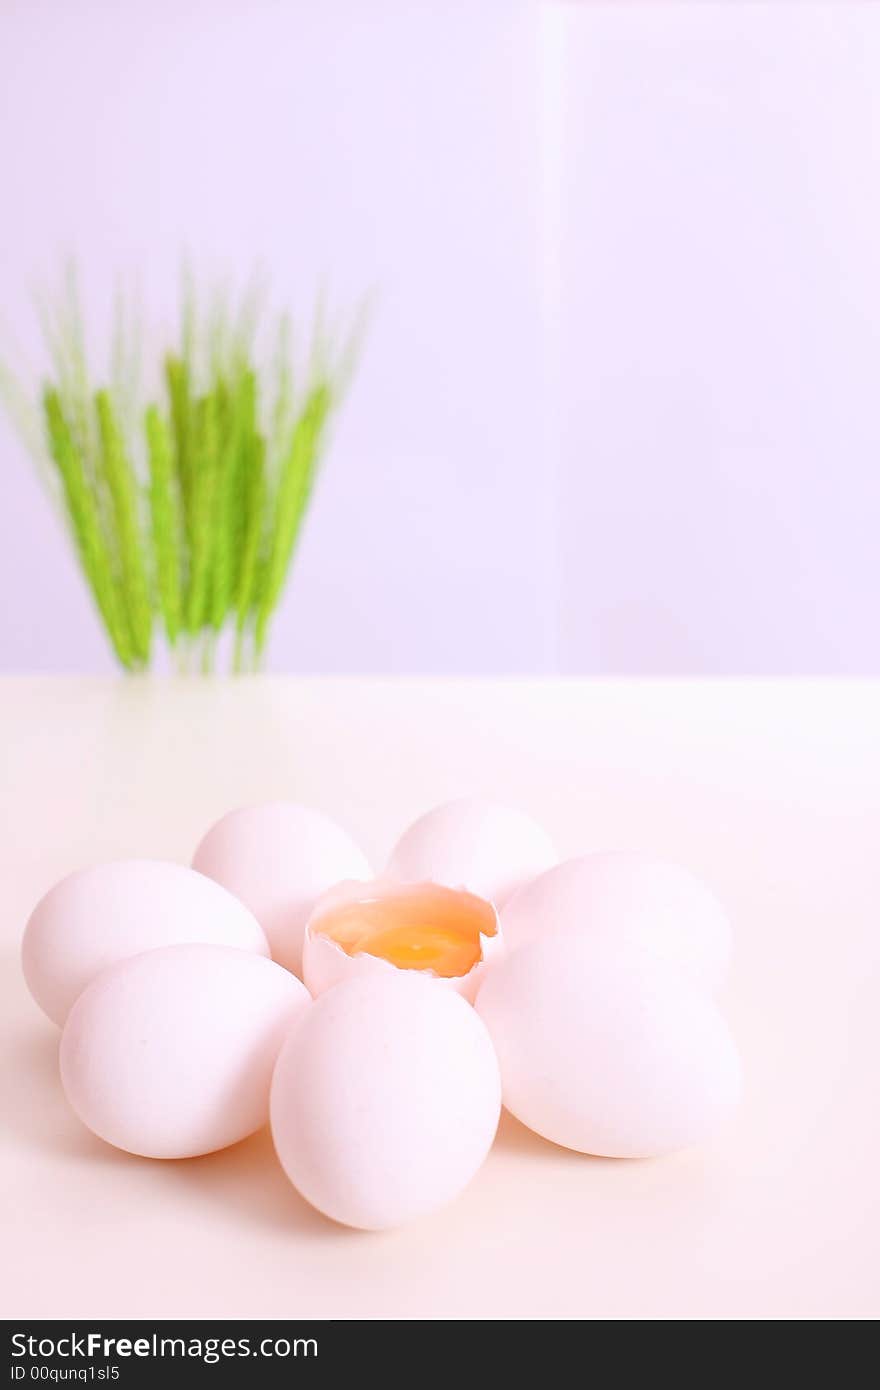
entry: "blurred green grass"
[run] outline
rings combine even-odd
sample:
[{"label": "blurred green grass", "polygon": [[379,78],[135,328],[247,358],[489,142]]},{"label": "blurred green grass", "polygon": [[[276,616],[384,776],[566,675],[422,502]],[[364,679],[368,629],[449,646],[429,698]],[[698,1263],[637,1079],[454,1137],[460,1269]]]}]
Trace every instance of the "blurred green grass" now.
[{"label": "blurred green grass", "polygon": [[[110,379],[97,383],[91,377],[75,276],[69,274],[63,294],[42,304],[42,322],[53,368],[36,404],[39,429],[21,406],[27,394],[7,369],[0,384],[16,424],[30,439],[40,436],[80,567],[117,660],[126,671],[148,670],[163,638],[179,670],[213,671],[220,637],[230,631],[231,667],[236,672],[259,669],[265,657],[273,617],[283,594],[334,414],[342,401],[361,347],[365,312],[331,342],[322,305],[316,310],[307,360],[298,381],[287,315],[267,316],[253,286],[236,302],[217,290],[204,306],[186,275],[181,302],[179,341],[164,350],[155,398],[141,402],[138,382],[142,359],[141,329],[118,296]],[[274,345],[267,361],[257,345],[268,336]]]}]

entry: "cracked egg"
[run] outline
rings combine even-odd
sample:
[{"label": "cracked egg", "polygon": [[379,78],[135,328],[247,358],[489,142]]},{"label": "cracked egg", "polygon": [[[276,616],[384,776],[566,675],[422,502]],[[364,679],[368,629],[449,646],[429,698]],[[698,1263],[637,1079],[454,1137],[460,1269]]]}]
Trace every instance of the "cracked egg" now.
[{"label": "cracked egg", "polygon": [[316,996],[344,980],[366,976],[379,976],[402,971],[434,979],[473,1002],[487,963],[501,948],[498,914],[493,904],[473,893],[431,882],[405,883],[383,877],[370,883],[345,883],[327,893],[316,903],[306,927],[303,951],[303,976],[309,991]]}]

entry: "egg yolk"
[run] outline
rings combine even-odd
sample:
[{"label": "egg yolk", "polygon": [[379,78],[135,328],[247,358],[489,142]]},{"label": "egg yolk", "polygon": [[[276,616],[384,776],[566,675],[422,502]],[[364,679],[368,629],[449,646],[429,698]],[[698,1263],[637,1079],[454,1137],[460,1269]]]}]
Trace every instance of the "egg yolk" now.
[{"label": "egg yolk", "polygon": [[431,970],[440,977],[459,977],[465,975],[482,959],[480,936],[494,936],[497,929],[495,912],[488,902],[469,893],[433,885],[422,885],[344,904],[328,911],[312,929],[337,944],[350,956],[365,953],[381,958],[401,969]]}]

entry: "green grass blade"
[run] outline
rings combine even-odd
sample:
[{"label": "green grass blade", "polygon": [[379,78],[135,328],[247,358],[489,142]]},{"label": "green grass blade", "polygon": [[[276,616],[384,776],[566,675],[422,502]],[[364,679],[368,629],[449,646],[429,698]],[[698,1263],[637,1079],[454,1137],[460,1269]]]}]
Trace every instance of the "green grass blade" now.
[{"label": "green grass blade", "polygon": [[191,388],[191,371],[188,362],[170,353],[165,360],[165,378],[170,408],[174,449],[173,453],[174,463],[181,499],[185,529],[189,538],[191,528],[192,497],[194,484],[195,420],[195,411]]},{"label": "green grass blade", "polygon": [[258,590],[258,576],[265,528],[266,500],[267,494],[265,461],[266,445],[262,436],[256,434],[250,440],[244,500],[244,520],[241,550],[241,558],[236,597],[236,669],[240,669],[244,636]]},{"label": "green grass blade", "polygon": [[103,469],[113,506],[119,573],[134,653],[139,662],[145,665],[149,662],[152,628],[152,613],[146,567],[142,544],[137,481],[123,441],[110,393],[103,388],[95,393],[95,407],[98,421]]},{"label": "green grass blade", "polygon": [[181,553],[182,531],[179,513],[179,500],[172,458],[172,447],[168,427],[158,407],[154,404],[148,407],[145,419],[150,475],[150,503],[157,592],[169,645],[174,645],[181,629],[183,616],[182,609]]},{"label": "green grass blade", "polygon": [[211,623],[216,632],[221,629],[235,598],[243,532],[244,483],[248,449],[254,426],[256,393],[256,380],[253,371],[243,371],[232,389],[223,388],[222,438],[219,443],[218,474],[215,501],[213,533],[211,607]]},{"label": "green grass blade", "polygon": [[212,539],[212,528],[217,472],[217,402],[215,397],[209,396],[198,399],[195,409],[194,471],[191,499],[190,530],[190,570],[186,606],[186,626],[191,635],[197,634],[209,619]]},{"label": "green grass blade", "polygon": [[321,382],[311,390],[294,429],[288,453],[283,463],[278,489],[271,537],[256,614],[255,643],[258,659],[264,649],[269,621],[280,597],[316,473],[322,434],[332,403],[331,389],[326,382]]},{"label": "green grass blade", "polygon": [[98,508],[64,411],[60,394],[56,388],[47,386],[42,397],[49,452],[58,470],[70,526],[79,559],[117,658],[123,666],[130,669],[136,664],[128,627],[115,580],[112,563],[103,538]]},{"label": "green grass blade", "polygon": [[277,339],[272,366],[272,380],[273,394],[269,440],[269,456],[274,460],[281,454],[294,422],[294,382],[292,366],[292,330],[289,316],[284,314],[278,322]]}]

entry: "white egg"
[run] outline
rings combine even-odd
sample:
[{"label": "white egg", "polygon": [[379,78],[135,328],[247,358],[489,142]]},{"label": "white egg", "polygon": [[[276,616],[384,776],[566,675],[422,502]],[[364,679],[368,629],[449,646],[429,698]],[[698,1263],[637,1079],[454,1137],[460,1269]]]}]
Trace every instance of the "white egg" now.
[{"label": "white egg", "polygon": [[433,884],[407,884],[386,877],[367,883],[347,883],[330,890],[317,901],[306,925],[303,952],[303,979],[313,997],[346,979],[408,970],[458,992],[472,1003],[486,967],[502,948],[496,911],[492,904],[470,893]]},{"label": "white egg", "polygon": [[504,907],[502,918],[503,937],[508,950],[556,934],[583,933],[634,946],[682,968],[690,976],[712,989],[720,983],[729,961],[732,937],[727,917],[716,897],[697,877],[675,863],[637,853],[614,851],[594,853],[556,865],[519,891]]},{"label": "white egg", "polygon": [[242,808],[226,815],[207,832],[192,858],[194,868],[218,881],[251,909],[267,935],[273,958],[287,969],[301,974],[304,926],[316,899],[337,882],[370,878],[373,874],[366,857],[346,832],[321,812],[294,803],[278,802]]},{"label": "white egg", "polygon": [[366,1230],[396,1227],[451,1202],[473,1177],[485,1159],[494,1138],[500,1111],[500,1084],[497,1062],[487,1031],[473,1009],[458,995],[402,970],[388,976],[349,980],[324,993],[293,1028],[281,1051],[272,1084],[271,1123],[277,1154],[292,1183],[309,1202],[336,1221]]},{"label": "white egg", "polygon": [[558,861],[558,856],[548,833],[525,813],[475,797],[442,804],[417,819],[402,835],[391,854],[387,869],[388,874],[408,882],[431,881],[455,888],[462,887],[500,906],[519,888]]},{"label": "white egg", "polygon": [[246,906],[211,879],[179,864],[147,860],[127,860],[106,863],[72,873],[53,887],[36,906],[26,926],[22,947],[22,963],[26,982],[36,1002],[53,1021],[62,1025],[77,997],[99,972],[114,962],[152,948],[190,942],[224,945],[268,955],[269,947],[261,927]]},{"label": "white egg", "polygon": [[309,1006],[309,995],[300,981],[266,957],[221,946],[180,945],[147,952],[111,966],[96,978],[73,1005],[62,1036],[60,1055],[62,1083],[71,1105],[85,1125],[109,1144],[138,1155],[169,1160],[212,1152],[241,1140],[267,1123],[271,1074],[283,1039],[297,1015]]},{"label": "white egg", "polygon": [[663,1154],[703,1141],[732,1110],[740,1091],[740,1063],[731,1036],[713,1001],[703,990],[688,984],[681,973],[637,953],[613,950],[606,944],[575,936],[558,936],[524,946],[492,966],[477,995],[476,1008],[486,1023],[499,1057],[505,1106],[529,1128],[560,1145],[586,1153],[616,1157],[643,1157]]}]

